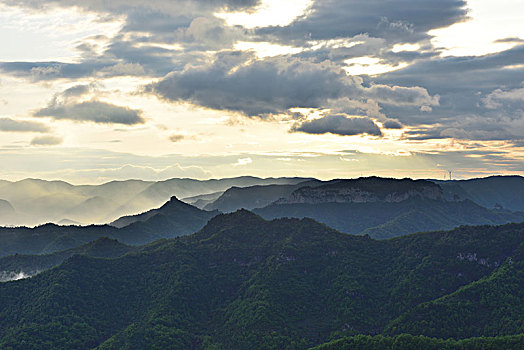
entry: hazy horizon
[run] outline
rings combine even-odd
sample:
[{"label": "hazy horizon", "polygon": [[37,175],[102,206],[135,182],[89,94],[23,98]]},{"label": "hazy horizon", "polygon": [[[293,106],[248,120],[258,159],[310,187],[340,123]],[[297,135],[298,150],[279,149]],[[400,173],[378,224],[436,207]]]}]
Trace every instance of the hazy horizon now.
[{"label": "hazy horizon", "polygon": [[[260,176],[248,174],[244,174],[228,177],[192,178],[194,177],[170,177],[154,180],[150,180],[138,178],[115,179],[101,182],[82,182],[68,181],[61,179],[47,179],[43,178],[29,177],[11,180],[0,178],[0,181],[7,181],[13,183],[29,180],[45,181],[50,182],[64,182],[76,186],[98,186],[113,182],[122,182],[133,181],[148,182],[152,183],[157,182],[162,182],[177,179],[185,180],[208,181],[241,178],[277,179],[282,178],[309,178],[324,181],[328,181],[340,179],[354,179],[372,177],[402,179],[406,178],[416,180],[449,181],[449,174],[447,171],[441,178],[433,177],[420,177],[398,176],[382,176],[373,174],[351,177],[342,177],[320,178],[309,176]],[[517,176],[524,177],[520,174],[500,174],[495,173],[491,174],[486,174],[482,176],[476,176],[457,178],[453,175],[451,180],[456,181],[478,179],[501,176],[511,177],[512,176]]]}]

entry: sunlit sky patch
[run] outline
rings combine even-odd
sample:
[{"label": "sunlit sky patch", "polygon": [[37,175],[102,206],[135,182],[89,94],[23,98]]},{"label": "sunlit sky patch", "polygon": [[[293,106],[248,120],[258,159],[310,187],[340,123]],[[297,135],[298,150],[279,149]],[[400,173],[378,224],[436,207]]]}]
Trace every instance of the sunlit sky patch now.
[{"label": "sunlit sky patch", "polygon": [[471,20],[455,24],[449,27],[433,30],[428,33],[434,36],[432,41],[435,46],[444,48],[443,55],[448,56],[457,56],[480,55],[506,50],[518,44],[518,42],[497,42],[497,40],[508,38],[524,38],[524,2],[511,0],[500,0],[495,2],[488,0],[477,0],[468,2],[469,14]]},{"label": "sunlit sky patch", "polygon": [[126,178],[159,179],[178,176],[203,178],[245,175],[270,176],[315,176],[323,179],[367,175],[425,177],[440,177],[452,168],[456,177],[524,173],[524,5],[518,0],[441,1],[441,11],[435,11],[431,1],[414,0],[410,11],[399,11],[400,3],[372,0],[366,3],[343,0],[244,1],[224,0],[215,2],[176,0],[103,2],[50,0],[41,2],[0,0],[0,178],[14,180],[30,177],[67,180],[76,183],[93,183]]},{"label": "sunlit sky patch", "polygon": [[[82,12],[77,9],[55,9],[42,12],[34,10],[30,11],[14,7],[9,7],[0,3],[0,42],[2,46],[1,61],[56,61],[71,62],[79,59],[76,47],[81,40],[89,42],[89,37],[104,35],[109,39],[119,31],[123,23],[118,21],[101,22],[98,15]],[[105,40],[96,44],[103,46]]]},{"label": "sunlit sky patch", "polygon": [[304,14],[308,9],[313,1],[309,0],[289,0],[285,1],[271,0],[262,0],[260,5],[249,11],[227,12],[214,13],[216,17],[223,18],[230,25],[238,25],[246,28],[250,28],[272,26],[284,26],[289,24],[297,17]]}]

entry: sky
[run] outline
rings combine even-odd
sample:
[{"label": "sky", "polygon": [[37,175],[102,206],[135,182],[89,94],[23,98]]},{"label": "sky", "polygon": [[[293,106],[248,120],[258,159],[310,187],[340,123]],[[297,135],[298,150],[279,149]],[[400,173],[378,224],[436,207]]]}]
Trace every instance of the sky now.
[{"label": "sky", "polygon": [[15,181],[26,178],[58,179],[80,184],[129,179],[160,180],[176,177],[205,179],[249,175],[264,177],[299,176],[326,179],[377,176],[445,179],[451,170],[454,179],[504,174],[524,174],[524,4],[521,0],[389,0],[124,0],[0,0],[0,179]]}]

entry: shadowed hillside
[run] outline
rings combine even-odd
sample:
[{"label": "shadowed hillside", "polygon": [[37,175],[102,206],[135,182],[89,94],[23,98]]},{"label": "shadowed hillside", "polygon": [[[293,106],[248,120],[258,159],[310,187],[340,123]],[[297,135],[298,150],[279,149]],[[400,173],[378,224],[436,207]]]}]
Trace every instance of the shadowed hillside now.
[{"label": "shadowed hillside", "polygon": [[32,276],[40,272],[60,264],[68,258],[76,254],[85,255],[95,257],[108,258],[117,257],[133,251],[137,251],[138,247],[133,247],[122,244],[113,239],[103,237],[81,246],[47,255],[24,255],[18,254],[0,258],[0,282]]},{"label": "shadowed hillside", "polygon": [[255,212],[267,219],[282,217],[309,217],[343,232],[354,234],[368,234],[372,237],[383,239],[421,231],[449,229],[462,225],[499,224],[524,221],[524,212],[512,212],[486,209],[470,200],[454,201],[446,201],[441,188],[431,181],[404,179],[400,180],[374,177],[351,180],[334,180],[316,187],[306,186],[293,191],[288,197],[279,200],[263,208],[255,209]]},{"label": "shadowed hillside", "polygon": [[[415,234],[379,242],[368,237],[342,234],[310,219],[280,219],[268,221],[243,209],[233,214],[216,216],[196,234],[156,243],[143,248],[142,252],[108,260],[75,255],[60,266],[29,279],[0,284],[0,345],[5,348],[25,342],[28,348],[88,348],[111,349],[152,347],[189,348],[292,348],[303,349],[338,338],[364,334],[373,335],[402,328],[416,335],[448,336],[448,327],[458,339],[480,335],[503,336],[522,333],[522,297],[517,287],[522,285],[520,277],[524,224],[497,226],[462,227],[453,231]],[[456,321],[480,287],[484,295],[498,292],[498,287],[506,290],[508,307],[515,306],[513,313],[504,313],[505,321],[485,315],[497,315],[497,303],[482,312],[471,312],[463,321],[467,326],[456,328]],[[438,320],[431,321],[447,326],[440,331],[422,320],[438,314]],[[425,307],[446,300],[445,313]],[[474,326],[483,323],[481,330]]]}]

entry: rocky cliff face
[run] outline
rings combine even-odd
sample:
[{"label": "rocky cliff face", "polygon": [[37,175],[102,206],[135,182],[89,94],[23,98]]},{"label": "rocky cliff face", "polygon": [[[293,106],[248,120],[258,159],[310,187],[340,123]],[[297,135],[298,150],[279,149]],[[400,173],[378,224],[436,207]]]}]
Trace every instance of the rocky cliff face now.
[{"label": "rocky cliff face", "polygon": [[444,200],[442,189],[437,185],[428,181],[404,179],[400,180],[392,179],[385,179],[372,177],[353,180],[342,180],[329,183],[323,186],[315,187],[303,187],[293,192],[289,197],[278,200],[276,204],[293,204],[302,203],[307,204],[330,203],[358,203],[381,202],[401,202],[411,198],[422,198],[436,200]]}]

